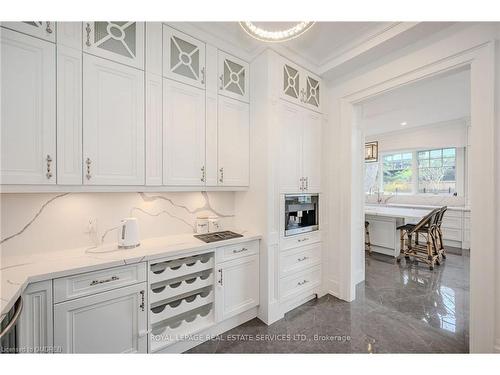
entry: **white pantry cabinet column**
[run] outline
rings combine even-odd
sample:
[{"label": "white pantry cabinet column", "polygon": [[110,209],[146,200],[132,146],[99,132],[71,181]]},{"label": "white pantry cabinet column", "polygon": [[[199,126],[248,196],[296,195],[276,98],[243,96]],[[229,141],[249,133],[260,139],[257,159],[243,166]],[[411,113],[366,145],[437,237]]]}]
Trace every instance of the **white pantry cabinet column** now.
[{"label": "white pantry cabinet column", "polygon": [[82,51],[57,44],[57,156],[57,183],[65,185],[80,185],[83,183],[82,178]]},{"label": "white pantry cabinet column", "polygon": [[168,79],[163,79],[164,122],[164,164],[164,185],[190,186],[205,186],[205,91],[196,87],[184,84]]},{"label": "white pantry cabinet column", "polygon": [[48,280],[29,284],[22,296],[23,300],[23,308],[19,323],[19,331],[18,336],[20,349],[29,352],[46,352],[51,350],[53,346],[53,309],[52,280]]},{"label": "white pantry cabinet column", "polygon": [[305,110],[303,116],[302,155],[302,175],[305,180],[305,184],[304,188],[306,192],[315,193],[320,192],[321,184],[321,143],[322,115],[318,113],[309,110]]},{"label": "white pantry cabinet column", "polygon": [[92,295],[60,303],[54,305],[54,347],[61,347],[63,353],[147,353],[147,313],[146,304],[144,300],[147,289],[146,283],[138,284]]},{"label": "white pantry cabinet column", "polygon": [[56,59],[55,44],[6,29],[1,28],[1,63],[0,70],[1,92],[1,149],[0,174],[1,184],[55,184],[56,180]]},{"label": "white pantry cabinet column", "polygon": [[52,42],[56,42],[56,23],[52,21],[24,21],[20,22],[2,22],[1,25],[11,29],[28,35],[46,40]]},{"label": "white pantry cabinet column", "polygon": [[144,185],[144,158],[145,154],[144,145],[144,72],[134,68],[129,67],[100,58],[84,54],[83,65],[84,76],[83,93],[83,132],[84,184],[99,185]]},{"label": "white pantry cabinet column", "polygon": [[250,177],[250,112],[249,105],[240,101],[219,95],[218,128],[218,155],[219,177],[219,185],[226,186],[248,186]]},{"label": "white pantry cabinet column", "polygon": [[141,69],[144,69],[144,22],[120,21],[107,21],[103,22],[83,22],[83,48],[84,52],[105,58]]},{"label": "white pantry cabinet column", "polygon": [[216,320],[219,322],[239,314],[253,307],[259,305],[259,255],[253,255],[244,257],[230,261],[227,261],[217,265],[216,307]]},{"label": "white pantry cabinet column", "polygon": [[163,25],[163,41],[164,45],[163,50],[163,76],[181,82],[200,88],[205,88],[206,75],[205,64],[205,43],[202,42],[168,26]]}]

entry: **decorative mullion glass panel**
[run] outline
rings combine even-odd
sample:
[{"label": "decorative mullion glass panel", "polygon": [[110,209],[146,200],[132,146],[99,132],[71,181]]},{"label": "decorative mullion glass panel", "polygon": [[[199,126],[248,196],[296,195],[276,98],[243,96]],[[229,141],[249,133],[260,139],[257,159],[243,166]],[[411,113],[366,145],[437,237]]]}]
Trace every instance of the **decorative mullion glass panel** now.
[{"label": "decorative mullion glass panel", "polygon": [[245,68],[239,64],[236,63],[228,59],[225,59],[224,62],[223,87],[226,90],[234,93],[240,95],[245,95]]},{"label": "decorative mullion glass panel", "polygon": [[306,90],[307,94],[307,98],[306,102],[317,107],[319,107],[319,82],[311,77],[307,77],[307,85]]},{"label": "decorative mullion glass panel", "polygon": [[198,47],[176,36],[171,36],[170,47],[170,70],[175,73],[191,79],[197,80],[199,79],[200,65],[200,51]]},{"label": "decorative mullion glass panel", "polygon": [[136,58],[136,22],[111,21],[113,22],[94,22],[94,45],[98,48],[132,59]]},{"label": "decorative mullion glass panel", "polygon": [[298,98],[300,89],[299,76],[299,72],[295,69],[285,64],[284,67],[284,93],[289,96],[294,98]]}]

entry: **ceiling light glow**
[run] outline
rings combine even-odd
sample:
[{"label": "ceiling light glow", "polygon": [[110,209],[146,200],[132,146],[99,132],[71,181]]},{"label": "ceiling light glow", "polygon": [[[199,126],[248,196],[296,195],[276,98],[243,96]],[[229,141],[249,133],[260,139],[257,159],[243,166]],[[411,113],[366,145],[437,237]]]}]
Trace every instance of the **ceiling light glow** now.
[{"label": "ceiling light glow", "polygon": [[407,122],[401,122],[400,125],[402,126],[406,126],[407,124]]},{"label": "ceiling light glow", "polygon": [[309,21],[300,22],[293,26],[287,29],[275,31],[266,30],[257,26],[252,22],[240,22],[240,25],[247,34],[256,39],[267,42],[280,42],[289,40],[297,37],[301,35],[313,26],[314,22]]}]

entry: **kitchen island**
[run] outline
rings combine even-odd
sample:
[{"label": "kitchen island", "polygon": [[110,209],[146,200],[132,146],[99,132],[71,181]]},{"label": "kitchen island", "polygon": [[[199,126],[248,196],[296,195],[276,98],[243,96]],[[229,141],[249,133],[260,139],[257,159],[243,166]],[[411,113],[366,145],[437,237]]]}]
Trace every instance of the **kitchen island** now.
[{"label": "kitchen island", "polygon": [[396,257],[400,254],[400,241],[398,227],[407,223],[416,223],[432,211],[428,209],[423,209],[396,207],[377,205],[365,205],[365,220],[369,222],[369,228],[371,248],[372,251]]}]

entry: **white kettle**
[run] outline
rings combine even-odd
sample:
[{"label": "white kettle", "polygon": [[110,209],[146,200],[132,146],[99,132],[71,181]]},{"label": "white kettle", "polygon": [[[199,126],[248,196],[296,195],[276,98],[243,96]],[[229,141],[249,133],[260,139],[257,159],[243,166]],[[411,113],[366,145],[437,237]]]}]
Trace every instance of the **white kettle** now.
[{"label": "white kettle", "polygon": [[139,233],[138,222],[136,218],[123,218],[118,229],[118,248],[125,249],[129,249],[137,247],[140,245]]}]

